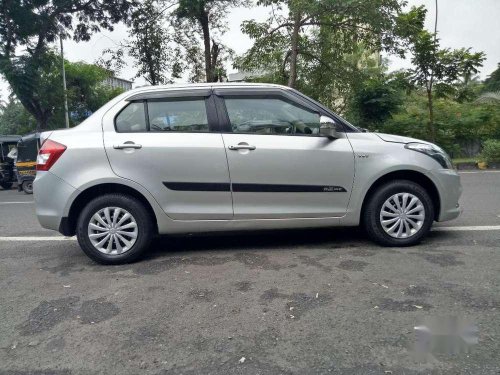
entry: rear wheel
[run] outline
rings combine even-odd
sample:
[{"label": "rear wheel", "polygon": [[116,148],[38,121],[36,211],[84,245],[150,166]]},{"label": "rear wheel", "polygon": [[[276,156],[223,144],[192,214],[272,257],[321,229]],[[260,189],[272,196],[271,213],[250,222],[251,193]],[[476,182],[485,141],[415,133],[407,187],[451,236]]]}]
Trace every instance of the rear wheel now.
[{"label": "rear wheel", "polygon": [[4,190],[10,190],[12,188],[13,184],[12,182],[1,182],[0,185]]},{"label": "rear wheel", "polygon": [[24,181],[22,184],[22,188],[25,193],[28,194],[33,194],[33,181]]},{"label": "rear wheel", "polygon": [[363,215],[363,223],[366,231],[371,239],[384,246],[411,246],[417,244],[428,234],[434,220],[434,208],[432,200],[426,190],[420,185],[411,181],[403,180],[397,180],[381,186],[370,197]]},{"label": "rear wheel", "polygon": [[102,264],[120,264],[132,262],[139,258],[147,249],[154,234],[152,217],[141,202],[130,196],[118,194],[108,194],[91,200],[81,212],[77,225],[77,237],[82,250],[92,259]]}]

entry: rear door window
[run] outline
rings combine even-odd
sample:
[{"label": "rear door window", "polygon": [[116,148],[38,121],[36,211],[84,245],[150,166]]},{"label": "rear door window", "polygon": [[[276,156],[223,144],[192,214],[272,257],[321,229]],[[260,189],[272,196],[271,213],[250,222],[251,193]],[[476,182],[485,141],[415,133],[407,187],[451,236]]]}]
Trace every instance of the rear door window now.
[{"label": "rear door window", "polygon": [[148,102],[148,111],[150,131],[155,132],[208,132],[209,130],[205,100],[202,98],[199,99],[185,100],[158,100]]},{"label": "rear door window", "polygon": [[143,132],[147,132],[147,127],[145,113],[144,102],[133,102],[123,109],[116,117],[115,122],[116,131],[122,133]]}]

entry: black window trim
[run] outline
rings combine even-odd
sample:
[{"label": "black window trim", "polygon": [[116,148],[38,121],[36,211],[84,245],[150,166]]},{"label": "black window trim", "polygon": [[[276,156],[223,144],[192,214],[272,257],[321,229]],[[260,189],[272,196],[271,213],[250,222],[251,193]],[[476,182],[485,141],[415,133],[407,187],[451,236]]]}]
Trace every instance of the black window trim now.
[{"label": "black window trim", "polygon": [[207,88],[176,89],[158,90],[149,91],[141,92],[135,94],[124,100],[128,101],[149,100],[159,100],[172,98],[193,97],[208,97],[212,94],[212,89],[207,87]]},{"label": "black window trim", "polygon": [[[174,133],[200,134],[215,133],[225,133],[234,134],[231,127],[224,100],[225,97],[276,97],[290,102],[307,110],[313,111],[325,116],[331,117],[341,125],[344,133],[353,132],[360,132],[357,128],[318,102],[308,97],[295,89],[288,89],[273,87],[257,87],[253,88],[241,87],[217,87],[213,88],[204,88],[173,90],[167,90],[144,92],[133,95],[124,100],[129,103],[120,110],[115,116],[113,120],[115,132],[120,133],[169,133],[167,132],[150,130],[149,118],[147,101],[171,101],[199,99],[204,98],[205,102],[207,119],[209,128],[209,132],[185,132],[179,131]],[[143,102],[145,107],[144,111],[146,126],[146,131],[132,132],[121,132],[117,130],[116,123],[116,119],[119,114],[132,103],[138,102]],[[316,134],[312,135],[294,134],[268,134],[279,136],[299,136],[316,137],[321,136]],[[249,135],[263,135],[260,133],[239,133]]]}]

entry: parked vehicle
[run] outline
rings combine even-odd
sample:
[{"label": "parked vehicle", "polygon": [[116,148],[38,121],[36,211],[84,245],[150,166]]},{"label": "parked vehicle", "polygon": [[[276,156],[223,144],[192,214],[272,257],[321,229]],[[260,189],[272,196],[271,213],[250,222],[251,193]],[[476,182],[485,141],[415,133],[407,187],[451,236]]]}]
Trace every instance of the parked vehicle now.
[{"label": "parked vehicle", "polygon": [[39,139],[40,133],[32,133],[22,137],[17,144],[18,153],[16,163],[16,171],[19,191],[23,191],[27,194],[33,194],[33,183],[36,173],[36,162],[37,156],[40,146]]},{"label": "parked vehicle", "polygon": [[18,140],[22,137],[15,135],[8,135],[4,136],[0,136],[0,185],[3,189],[7,190],[12,188],[13,184],[16,180],[14,170],[14,160],[8,156],[11,151],[16,147]]},{"label": "parked vehicle", "polygon": [[125,93],[109,102],[80,125],[72,129],[42,133],[41,138],[45,140],[39,152],[34,193],[38,218],[43,227],[56,230],[67,236],[76,234],[82,250],[98,263],[115,264],[132,261],[143,255],[155,234],[164,234],[283,228],[349,226],[362,225],[373,240],[384,246],[407,246],[416,244],[428,233],[433,222],[450,220],[459,216],[460,179],[445,152],[436,145],[414,139],[384,134],[362,132],[320,104],[291,88],[267,84],[201,84],[139,88]]}]

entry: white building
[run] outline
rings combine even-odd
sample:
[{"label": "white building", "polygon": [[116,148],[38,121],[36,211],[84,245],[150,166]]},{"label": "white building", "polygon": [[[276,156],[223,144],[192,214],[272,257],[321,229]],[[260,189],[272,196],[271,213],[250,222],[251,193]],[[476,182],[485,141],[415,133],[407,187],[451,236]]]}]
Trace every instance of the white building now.
[{"label": "white building", "polygon": [[103,81],[104,85],[109,87],[112,88],[120,88],[124,90],[125,91],[132,89],[132,81],[127,80],[120,78],[112,76],[107,78]]}]

